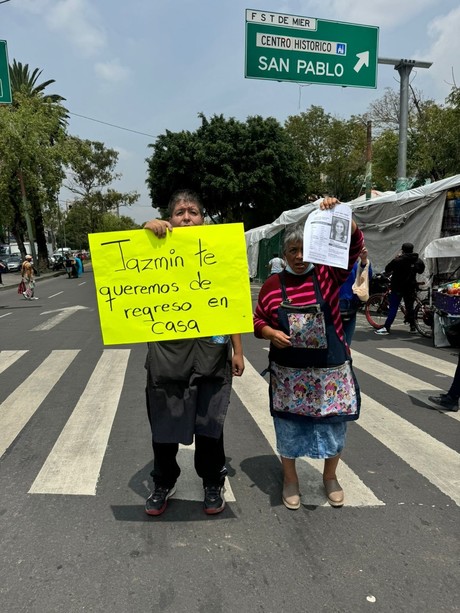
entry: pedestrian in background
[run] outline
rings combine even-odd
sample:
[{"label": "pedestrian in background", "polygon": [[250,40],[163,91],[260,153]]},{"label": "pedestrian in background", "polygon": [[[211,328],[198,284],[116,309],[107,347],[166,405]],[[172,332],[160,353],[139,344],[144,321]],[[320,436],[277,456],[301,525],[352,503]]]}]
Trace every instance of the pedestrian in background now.
[{"label": "pedestrian in background", "polygon": [[425,269],[425,264],[414,251],[414,245],[411,243],[404,243],[399,254],[385,266],[385,273],[391,275],[390,285],[389,308],[388,315],[384,324],[381,328],[374,332],[379,335],[385,335],[389,334],[400,304],[402,299],[404,301],[405,311],[405,322],[409,323],[411,333],[418,333],[415,325],[414,304],[417,287],[416,275],[422,273]]},{"label": "pedestrian in background", "polygon": [[434,408],[443,409],[448,411],[457,412],[459,409],[460,387],[460,351],[459,353],[458,362],[452,383],[447,393],[442,393],[437,396],[429,396],[429,400],[437,406],[429,408]]},{"label": "pedestrian in background", "polygon": [[3,285],[2,276],[2,270],[6,269],[6,267],[1,261],[0,263],[0,285]]},{"label": "pedestrian in background", "polygon": [[348,344],[350,347],[356,326],[357,313],[361,305],[365,302],[354,291],[353,287],[357,279],[360,275],[367,274],[367,297],[368,299],[369,284],[372,277],[372,268],[368,256],[367,248],[364,246],[360,254],[359,260],[355,263],[347,279],[340,288],[339,296],[340,310],[345,337]]},{"label": "pedestrian in background", "polygon": [[[145,503],[145,511],[148,515],[157,516],[164,512],[169,498],[175,493],[177,480],[181,471],[176,459],[179,443],[190,445],[195,439],[195,470],[203,482],[204,494],[204,512],[209,515],[220,513],[225,507],[223,488],[226,476],[223,428],[230,399],[232,376],[241,376],[244,370],[244,362],[241,335],[236,333],[230,337],[220,336],[168,341],[149,342],[146,364],[147,374],[146,398],[148,414],[152,435],[154,466],[152,473],[155,488]],[[204,210],[197,194],[188,190],[182,190],[173,194],[168,205],[169,221],[155,219],[146,223],[144,227],[152,231],[159,240],[176,227],[190,227],[204,225]]]},{"label": "pedestrian in background", "polygon": [[35,273],[33,265],[33,259],[31,255],[26,255],[21,267],[21,274],[22,280],[25,284],[26,288],[22,295],[27,300],[37,300],[38,298],[34,296],[35,284]]},{"label": "pedestrian in background", "polygon": [[[359,388],[352,369],[349,349],[345,341],[339,309],[339,287],[346,279],[363,248],[363,235],[353,220],[348,270],[305,262],[303,256],[304,223],[289,227],[285,232],[283,253],[287,264],[284,271],[267,279],[261,288],[254,316],[255,336],[270,341],[269,365],[270,379],[270,411],[273,418],[278,452],[281,457],[283,472],[282,501],[287,508],[294,510],[300,508],[300,489],[295,460],[303,456],[324,460],[323,483],[328,503],[337,508],[344,504],[344,492],[337,479],[336,471],[345,442],[347,421],[358,419],[360,403]],[[332,209],[338,201],[334,198],[325,198],[320,205],[322,209]]]},{"label": "pedestrian in background", "polygon": [[81,276],[83,272],[83,266],[80,253],[78,253],[74,258],[76,269],[76,278],[81,277]]},{"label": "pedestrian in background", "polygon": [[279,257],[278,253],[273,253],[273,258],[269,261],[267,266],[269,270],[269,275],[276,274],[282,271],[285,267],[285,261],[281,258]]}]

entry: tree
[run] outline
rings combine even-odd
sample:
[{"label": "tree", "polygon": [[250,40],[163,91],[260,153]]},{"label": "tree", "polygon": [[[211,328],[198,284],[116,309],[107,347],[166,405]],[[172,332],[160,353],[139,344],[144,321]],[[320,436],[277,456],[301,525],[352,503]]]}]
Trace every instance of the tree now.
[{"label": "tree", "polygon": [[[38,97],[29,97],[21,93],[16,93],[16,105],[14,109],[7,107],[0,107],[0,198],[3,223],[11,228],[23,255],[25,255],[24,236],[27,232],[30,240],[36,235],[40,268],[47,265],[47,250],[45,233],[44,214],[47,210],[50,194],[57,194],[63,177],[62,168],[62,147],[63,131],[61,125],[63,110],[57,105],[44,101]],[[30,227],[26,227],[27,214],[31,220]],[[53,135],[53,144],[50,144],[50,135]]]},{"label": "tree", "polygon": [[[89,221],[88,216],[88,208],[83,201],[74,201],[67,213],[65,220],[65,232],[67,245],[73,249],[89,249],[88,230]],[[100,215],[97,232],[104,232],[137,229],[141,227],[129,217],[125,216],[119,216],[113,213],[106,212]],[[63,234],[61,231],[58,236],[61,241],[63,240]]]},{"label": "tree", "polygon": [[353,117],[349,120],[343,120],[325,113],[321,107],[312,106],[307,112],[303,112],[296,116],[290,116],[285,123],[286,129],[303,153],[305,163],[309,198],[314,199],[326,193],[332,194],[343,200],[351,200],[358,195],[365,176],[366,158],[366,121],[362,118]]},{"label": "tree", "polygon": [[330,127],[332,120],[331,115],[327,114],[322,107],[312,105],[310,109],[297,115],[288,117],[285,124],[286,129],[291,138],[301,150],[304,157],[306,169],[306,180],[308,192],[310,199],[315,199],[326,191],[326,187],[324,181],[325,169],[324,167],[328,159],[327,144]]},{"label": "tree", "polygon": [[377,188],[384,191],[394,190],[396,184],[397,178],[398,144],[398,133],[388,128],[380,133],[373,142],[372,147],[372,179]]},{"label": "tree", "polygon": [[[458,88],[454,87],[446,101],[446,105],[438,105],[432,100],[425,100],[422,93],[411,87],[409,99],[407,156],[407,172],[414,185],[421,184],[428,180],[435,181],[456,173],[460,167],[460,117]],[[379,187],[386,189],[394,189],[397,174],[399,118],[399,93],[390,89],[386,89],[384,95],[378,100],[371,104],[369,113],[374,125],[380,130],[373,146],[373,173]]]},{"label": "tree", "polygon": [[305,198],[305,184],[303,160],[298,148],[275,118],[250,117],[244,122],[215,115],[209,119],[200,113],[201,125],[195,132],[166,133],[160,136],[152,146],[154,152],[148,160],[148,184],[153,206],[164,212],[172,192],[185,187],[196,190],[201,195],[208,215],[219,221],[242,221],[249,227],[271,221],[284,210],[303,203]]},{"label": "tree", "polygon": [[13,64],[9,66],[9,71],[11,86],[13,97],[13,104],[19,104],[15,98],[15,94],[21,93],[24,97],[29,98],[33,97],[38,98],[42,98],[44,101],[56,104],[60,103],[66,99],[57,94],[45,94],[44,90],[56,81],[53,79],[37,84],[38,79],[43,72],[36,67],[31,74],[28,64],[24,65],[20,62],[13,60]]},{"label": "tree", "polygon": [[84,207],[85,211],[80,217],[82,224],[81,232],[85,233],[101,231],[103,214],[118,209],[119,205],[133,205],[139,198],[138,192],[122,193],[108,187],[113,182],[121,176],[114,171],[118,160],[118,152],[113,149],[108,148],[102,143],[97,141],[83,140],[76,137],[68,137],[67,142],[68,178],[66,187],[77,196],[73,204],[74,206],[78,204],[79,210]]},{"label": "tree", "polygon": [[[45,234],[45,220],[52,213],[62,177],[62,148],[59,146],[66,126],[67,111],[61,104],[64,98],[58,95],[46,95],[44,91],[54,80],[37,83],[42,71],[35,69],[31,74],[28,66],[14,60],[10,68],[13,102],[6,110],[8,114],[3,116],[3,121],[8,125],[6,129],[12,140],[6,145],[7,150],[0,149],[0,155],[3,159],[3,181],[7,181],[6,204],[8,224],[16,238],[23,256],[25,252],[23,241],[26,233],[30,240],[36,239],[38,247],[38,264],[40,269],[46,267],[48,261],[47,242]],[[12,149],[13,142],[22,155],[15,159]],[[34,127],[29,131],[29,125]],[[24,223],[30,218],[30,223]],[[24,106],[24,113],[20,113]]]},{"label": "tree", "polygon": [[427,101],[421,105],[415,128],[412,132],[408,146],[408,165],[413,175],[422,183],[427,179],[434,181],[456,174],[460,167],[460,109],[455,104],[455,91],[452,96],[448,98],[447,105],[441,106],[431,101]]}]

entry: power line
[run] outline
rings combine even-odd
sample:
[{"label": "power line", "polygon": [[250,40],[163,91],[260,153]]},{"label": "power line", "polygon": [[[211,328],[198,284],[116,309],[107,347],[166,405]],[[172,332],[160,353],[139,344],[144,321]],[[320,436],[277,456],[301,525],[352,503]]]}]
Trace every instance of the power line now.
[{"label": "power line", "polygon": [[[70,115],[74,115],[94,122],[102,124],[119,129],[130,132],[149,137],[153,138],[157,138],[157,136],[142,132],[124,127],[113,124],[103,121],[89,117],[81,115],[77,113],[72,112],[68,111]],[[2,0],[5,1],[10,1],[8,0]]]},{"label": "power line", "polygon": [[11,1],[9,0],[0,0],[0,4],[2,4]]}]

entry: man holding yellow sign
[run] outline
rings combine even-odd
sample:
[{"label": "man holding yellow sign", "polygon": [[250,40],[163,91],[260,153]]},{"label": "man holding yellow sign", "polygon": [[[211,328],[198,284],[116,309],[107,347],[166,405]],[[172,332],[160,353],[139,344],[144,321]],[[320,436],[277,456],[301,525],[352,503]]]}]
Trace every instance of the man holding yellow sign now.
[{"label": "man holding yellow sign", "polygon": [[[223,439],[223,426],[230,398],[232,376],[241,376],[244,370],[244,363],[241,334],[228,335],[149,342],[146,366],[148,372],[146,393],[148,414],[151,427],[154,458],[154,468],[152,472],[154,490],[146,501],[145,510],[148,515],[157,516],[165,511],[169,498],[175,493],[175,485],[181,471],[176,460],[179,443],[191,444],[195,436],[195,469],[203,481],[204,493],[204,511],[208,514],[217,514],[225,508],[225,502],[222,490],[226,475]],[[168,205],[170,221],[155,219],[144,225],[161,241],[175,228],[201,226],[204,222],[204,211],[198,196],[190,191],[184,190],[174,193]],[[201,248],[201,243],[196,252],[203,264],[214,265],[213,254]],[[205,279],[198,274],[195,285],[204,290]],[[174,292],[174,274],[171,274],[171,288]],[[194,320],[189,319],[186,326],[191,327]]]}]

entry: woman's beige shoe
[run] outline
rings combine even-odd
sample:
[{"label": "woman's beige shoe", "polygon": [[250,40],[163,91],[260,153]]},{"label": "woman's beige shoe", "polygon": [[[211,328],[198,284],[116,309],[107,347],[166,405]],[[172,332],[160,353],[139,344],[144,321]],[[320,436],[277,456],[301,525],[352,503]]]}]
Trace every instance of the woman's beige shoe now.
[{"label": "woman's beige shoe", "polygon": [[289,483],[285,484],[284,483],[282,496],[283,502],[286,507],[291,510],[295,510],[299,509],[300,505],[300,496],[299,487],[298,483]]},{"label": "woman's beige shoe", "polygon": [[329,480],[323,481],[326,494],[329,504],[334,507],[339,507],[343,506],[344,502],[344,492],[340,485],[336,479]]}]

